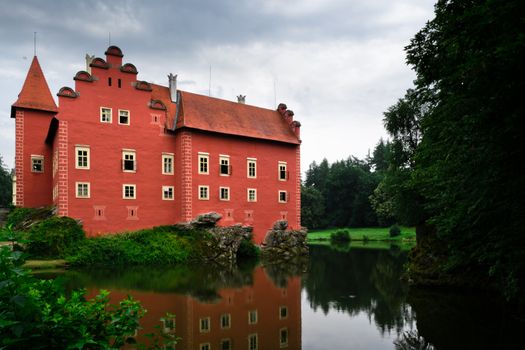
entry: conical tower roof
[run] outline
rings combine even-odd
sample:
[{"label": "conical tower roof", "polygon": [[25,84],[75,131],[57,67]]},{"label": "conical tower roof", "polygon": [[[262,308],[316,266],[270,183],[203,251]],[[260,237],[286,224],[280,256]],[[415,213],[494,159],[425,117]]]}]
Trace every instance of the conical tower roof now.
[{"label": "conical tower roof", "polygon": [[11,117],[14,117],[14,108],[24,108],[40,110],[52,112],[58,112],[57,106],[52,96],[38,60],[36,56],[34,56],[23,86],[16,102],[12,106],[12,110]]}]

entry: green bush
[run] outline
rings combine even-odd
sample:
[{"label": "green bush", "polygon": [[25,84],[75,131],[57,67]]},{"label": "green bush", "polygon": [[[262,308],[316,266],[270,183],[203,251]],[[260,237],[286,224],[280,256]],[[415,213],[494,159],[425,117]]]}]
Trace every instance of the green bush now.
[{"label": "green bush", "polygon": [[396,237],[401,235],[401,230],[400,228],[396,223],[389,228],[389,233],[390,237]]},{"label": "green bush", "polygon": [[0,314],[0,348],[6,349],[118,349],[127,342],[135,342],[131,337],[139,326],[139,319],[144,315],[145,311],[139,302],[130,297],[120,302],[118,306],[109,305],[109,293],[105,291],[89,300],[85,299],[85,291],[75,291],[67,295],[58,282],[54,280],[38,280],[21,267],[24,260],[21,252],[12,252],[5,247],[0,249]]},{"label": "green bush", "polygon": [[331,242],[338,243],[347,243],[351,241],[351,238],[349,233],[348,230],[339,230],[332,233],[331,232],[330,238]]},{"label": "green bush", "polygon": [[172,227],[165,226],[133,232],[102,236],[84,240],[76,247],[75,251],[68,255],[66,259],[71,265],[88,266],[98,265],[111,266],[138,265],[169,265],[187,262],[197,255],[197,245],[192,244],[191,240],[188,235],[182,234]]},{"label": "green bush", "polygon": [[27,233],[28,244],[27,249],[29,253],[39,257],[64,257],[67,251],[72,248],[85,239],[85,234],[81,226],[74,219],[67,217],[55,217],[55,216],[44,220],[32,226]]},{"label": "green bush", "polygon": [[241,242],[241,243],[237,252],[237,258],[240,259],[255,259],[259,257],[259,248],[254,244],[252,240],[244,239]]},{"label": "green bush", "polygon": [[6,225],[12,225],[13,229],[18,230],[25,230],[29,228],[33,223],[41,221],[52,216],[53,216],[53,209],[50,207],[30,208],[20,207],[16,207],[10,211],[7,218]]}]

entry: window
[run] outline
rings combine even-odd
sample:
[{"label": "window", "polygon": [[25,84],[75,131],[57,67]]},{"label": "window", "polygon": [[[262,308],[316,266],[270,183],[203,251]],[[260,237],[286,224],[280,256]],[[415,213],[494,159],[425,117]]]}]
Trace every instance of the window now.
[{"label": "window", "polygon": [[76,146],[75,149],[76,157],[75,168],[78,169],[89,169],[90,167],[90,156],[89,152],[90,150],[89,146]]},{"label": "window", "polygon": [[220,187],[219,190],[220,194],[219,199],[225,201],[229,201],[230,199],[230,191],[229,187]]},{"label": "window", "polygon": [[199,166],[198,173],[201,174],[209,174],[209,155],[210,154],[206,153],[199,152],[198,157],[198,162]]},{"label": "window", "polygon": [[173,166],[174,162],[174,155],[170,153],[163,153],[162,158],[162,174],[168,175],[172,175],[174,174],[174,170]]},{"label": "window", "polygon": [[174,198],[174,187],[172,186],[162,186],[162,199],[165,200],[173,200]]},{"label": "window", "polygon": [[247,201],[250,202],[256,202],[257,200],[257,190],[255,189],[249,189],[251,188],[247,189]]},{"label": "window", "polygon": [[286,203],[287,201],[287,192],[285,191],[279,191],[278,195],[279,195],[278,201],[281,203]]},{"label": "window", "polygon": [[112,121],[112,110],[111,108],[101,107],[100,112],[100,121],[104,123],[111,123]]},{"label": "window", "polygon": [[221,327],[222,329],[226,329],[231,327],[231,315],[229,314],[223,314],[222,316],[221,314],[220,321]]},{"label": "window", "polygon": [[122,170],[125,172],[136,172],[136,154],[134,150],[123,150],[122,153]]},{"label": "window", "polygon": [[248,313],[248,323],[251,324],[256,324],[258,320],[257,310],[250,310]]},{"label": "window", "polygon": [[124,184],[123,187],[123,199],[136,199],[136,185],[134,184]]},{"label": "window", "polygon": [[222,339],[220,343],[220,350],[231,350],[232,348],[232,343],[230,339]]},{"label": "window", "polygon": [[209,332],[210,330],[210,318],[208,317],[204,318],[200,318],[199,321],[199,328],[200,332]]},{"label": "window", "polygon": [[281,329],[280,330],[280,347],[287,347],[288,345],[288,330],[287,328],[283,328]]},{"label": "window", "polygon": [[90,198],[90,184],[87,182],[76,182],[76,197],[79,198]]},{"label": "window", "polygon": [[201,343],[199,346],[199,350],[208,350],[212,349],[210,347],[210,343]]},{"label": "window", "polygon": [[169,317],[171,318],[163,318],[161,319],[163,326],[163,332],[166,333],[170,333],[175,331],[175,318],[173,317]]},{"label": "window", "polygon": [[279,162],[278,167],[278,173],[279,179],[280,181],[284,181],[288,180],[288,178],[287,163],[285,162]]},{"label": "window", "polygon": [[199,186],[199,200],[209,200],[209,186]]},{"label": "window", "polygon": [[110,77],[108,77],[108,86],[112,86],[112,78]]},{"label": "window", "polygon": [[118,88],[121,88],[121,79],[118,79]]},{"label": "window", "polygon": [[31,171],[37,173],[43,173],[44,171],[44,156],[40,155],[32,155],[31,158]]},{"label": "window", "polygon": [[252,334],[248,336],[248,349],[251,350],[257,350],[258,348],[258,339],[257,334]]},{"label": "window", "polygon": [[130,125],[130,114],[128,110],[119,110],[119,124],[126,125]]},{"label": "window", "polygon": [[94,219],[97,220],[105,220],[105,206],[95,206],[93,207],[95,212]]},{"label": "window", "polygon": [[279,309],[279,319],[286,319],[288,316],[288,311],[286,306],[280,306]]},{"label": "window", "polygon": [[138,220],[138,206],[126,206],[127,212],[127,216],[126,220]]},{"label": "window", "polygon": [[247,177],[250,178],[255,178],[257,177],[256,164],[256,159],[254,158],[248,158],[247,161]]},{"label": "window", "polygon": [[220,175],[223,176],[227,176],[231,175],[231,171],[230,160],[229,156],[225,155],[220,155],[219,162],[220,160]]}]

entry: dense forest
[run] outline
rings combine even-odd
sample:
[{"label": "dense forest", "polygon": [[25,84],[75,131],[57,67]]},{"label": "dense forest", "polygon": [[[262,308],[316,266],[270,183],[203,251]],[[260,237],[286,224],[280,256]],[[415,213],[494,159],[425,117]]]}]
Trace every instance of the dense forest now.
[{"label": "dense forest", "polygon": [[[521,102],[525,88],[525,2],[521,0],[502,1],[490,0],[439,0],[435,6],[435,18],[416,34],[406,48],[407,62],[416,72],[414,86],[384,113],[384,123],[391,140],[383,145],[388,148],[386,165],[375,168],[370,161],[347,160],[330,165],[326,162],[311,165],[304,186],[304,219],[314,227],[373,224],[379,214],[383,220],[392,220],[405,225],[415,225],[418,238],[417,251],[413,253],[412,272],[417,271],[422,279],[448,280],[454,284],[469,284],[490,286],[521,306],[525,306],[525,236],[521,219],[525,210],[524,142],[519,120],[525,116],[525,105]],[[366,205],[361,203],[374,185],[373,194]]]},{"label": "dense forest", "polygon": [[3,162],[2,156],[0,154],[0,207],[8,207],[12,200],[12,185],[11,176],[10,172],[7,167]]}]

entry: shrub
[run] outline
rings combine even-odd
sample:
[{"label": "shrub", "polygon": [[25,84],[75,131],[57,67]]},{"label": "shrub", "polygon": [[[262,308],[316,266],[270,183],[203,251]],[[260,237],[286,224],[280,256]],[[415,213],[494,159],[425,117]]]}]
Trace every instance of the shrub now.
[{"label": "shrub", "polygon": [[255,259],[259,257],[259,248],[254,244],[252,240],[244,239],[243,239],[238,249],[237,254],[237,258],[240,259]]},{"label": "shrub", "polygon": [[18,230],[27,230],[33,224],[53,216],[53,209],[49,207],[33,208],[15,207],[8,215],[6,225],[12,225],[13,229]]},{"label": "shrub", "polygon": [[363,241],[363,242],[367,243],[371,240],[370,239],[367,235],[363,235],[362,239]]},{"label": "shrub", "polygon": [[27,234],[28,243],[27,248],[29,253],[41,257],[64,257],[67,251],[75,246],[81,241],[85,239],[85,234],[81,226],[74,219],[67,217],[50,217],[32,226]]},{"label": "shrub", "polygon": [[390,237],[396,237],[400,235],[401,234],[401,230],[399,226],[396,223],[389,228],[389,233]]},{"label": "shrub", "polygon": [[94,265],[116,266],[133,265],[167,265],[187,262],[197,255],[197,245],[190,244],[190,239],[185,235],[181,236],[173,227],[164,226],[156,228],[141,230],[140,231],[110,235],[86,239],[66,258],[70,264],[75,265],[87,266]]},{"label": "shrub", "polygon": [[349,233],[348,230],[339,230],[332,233],[331,232],[330,238],[331,242],[338,243],[347,243],[351,241],[351,238]]},{"label": "shrub", "polygon": [[144,315],[145,311],[139,302],[130,297],[120,302],[118,306],[109,305],[109,293],[105,291],[89,300],[85,300],[85,291],[75,291],[67,295],[59,282],[52,280],[38,280],[21,267],[24,260],[21,252],[11,252],[5,247],[0,249],[0,278],[3,286],[0,290],[0,349],[34,349],[38,348],[59,349],[118,349],[127,342],[132,342],[131,337],[139,326],[139,319]]}]

